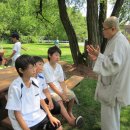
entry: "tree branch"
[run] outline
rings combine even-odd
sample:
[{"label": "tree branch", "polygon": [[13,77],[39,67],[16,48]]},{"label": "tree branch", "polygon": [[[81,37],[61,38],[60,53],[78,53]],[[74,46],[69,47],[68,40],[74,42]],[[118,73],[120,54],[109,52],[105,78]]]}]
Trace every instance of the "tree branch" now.
[{"label": "tree branch", "polygon": [[[43,2],[44,1],[40,0],[39,5],[39,9],[40,10],[36,11],[36,18],[38,18],[42,21],[45,20],[47,22],[53,25],[53,23],[52,23],[44,17],[42,13],[43,9]],[[42,18],[44,20],[41,20],[41,18],[37,17],[40,15]]]},{"label": "tree branch", "polygon": [[122,6],[124,2],[124,0],[116,0],[116,1],[115,5],[111,14],[111,16],[114,16],[119,17],[119,14]]}]

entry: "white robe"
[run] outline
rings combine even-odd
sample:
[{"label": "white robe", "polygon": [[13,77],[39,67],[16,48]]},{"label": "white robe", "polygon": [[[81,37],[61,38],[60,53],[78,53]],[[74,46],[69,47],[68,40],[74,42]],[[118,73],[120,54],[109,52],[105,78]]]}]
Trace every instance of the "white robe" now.
[{"label": "white robe", "polygon": [[120,105],[125,106],[130,105],[130,46],[128,41],[125,37],[121,32],[117,32],[115,36],[111,39],[108,41],[104,54],[102,54],[100,53],[96,61],[94,66],[93,71],[99,74],[96,90],[95,95],[95,99],[107,105],[111,106],[115,106],[115,102],[116,100],[118,101]]}]

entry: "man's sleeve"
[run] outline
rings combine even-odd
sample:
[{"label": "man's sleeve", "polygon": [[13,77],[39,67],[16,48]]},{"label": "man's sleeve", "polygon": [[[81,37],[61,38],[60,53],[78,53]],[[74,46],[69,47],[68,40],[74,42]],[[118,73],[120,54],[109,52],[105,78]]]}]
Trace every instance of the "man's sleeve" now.
[{"label": "man's sleeve", "polygon": [[124,47],[122,46],[120,46],[116,45],[114,51],[110,54],[106,56],[100,53],[95,63],[93,70],[95,72],[98,74],[101,74],[103,76],[111,76],[117,74],[121,70],[123,65],[126,58],[126,54],[125,54],[126,52]]}]

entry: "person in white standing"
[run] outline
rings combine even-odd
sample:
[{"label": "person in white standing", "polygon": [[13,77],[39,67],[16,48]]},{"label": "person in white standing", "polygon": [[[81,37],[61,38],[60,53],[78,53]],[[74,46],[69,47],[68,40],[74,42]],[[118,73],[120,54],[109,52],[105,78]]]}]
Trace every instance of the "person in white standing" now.
[{"label": "person in white standing", "polygon": [[128,41],[124,35],[119,31],[119,21],[117,17],[111,16],[104,21],[103,26],[103,33],[104,37],[108,39],[107,45],[103,54],[100,51],[99,47],[95,49],[92,45],[88,45],[87,48],[88,53],[90,57],[95,63],[93,70],[95,72],[99,75],[95,94],[95,99],[99,101],[101,104],[101,129],[104,130],[120,130],[120,111],[122,106],[125,106],[130,105],[130,78],[129,80],[130,74],[130,68],[129,70],[130,64],[130,46]]},{"label": "person in white standing", "polygon": [[12,66],[14,66],[16,59],[20,56],[21,48],[21,42],[19,40],[19,35],[17,33],[13,33],[11,36],[12,40],[14,44],[12,51],[12,52],[8,58],[6,58],[7,62],[12,59]]}]

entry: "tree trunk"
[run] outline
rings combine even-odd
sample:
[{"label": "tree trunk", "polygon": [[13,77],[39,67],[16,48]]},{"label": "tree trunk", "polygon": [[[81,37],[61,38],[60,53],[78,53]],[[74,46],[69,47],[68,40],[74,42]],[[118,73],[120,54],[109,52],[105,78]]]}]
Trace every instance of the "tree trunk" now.
[{"label": "tree trunk", "polygon": [[[94,46],[100,43],[99,36],[99,29],[98,14],[98,0],[87,0],[87,14],[86,18],[87,22],[88,36],[88,44],[93,44]],[[92,63],[88,58],[87,65],[91,67],[92,67]]]},{"label": "tree trunk", "polygon": [[66,6],[65,1],[66,0],[58,0],[58,4],[59,8],[60,18],[61,20],[65,30],[68,37],[70,47],[72,55],[72,56],[74,63],[74,64],[78,65],[79,63],[83,63],[83,58],[80,52],[77,39],[76,34],[72,25],[69,19]]},{"label": "tree trunk", "polygon": [[119,14],[122,6],[124,2],[124,0],[116,0],[116,2],[112,12],[111,16],[114,16],[119,17]]},{"label": "tree trunk", "polygon": [[106,41],[107,42],[105,38],[103,38],[103,34],[102,30],[103,28],[103,24],[102,24],[106,18],[107,8],[107,0],[103,0],[100,2],[99,15],[99,28],[100,40],[100,44],[101,52],[103,53],[106,45]]},{"label": "tree trunk", "polygon": [[99,26],[98,22],[99,24],[98,19],[98,0],[87,0],[87,17],[86,15],[87,19],[86,17],[87,21],[88,35],[88,43],[91,44],[95,45],[99,43],[100,42],[99,39]]}]

